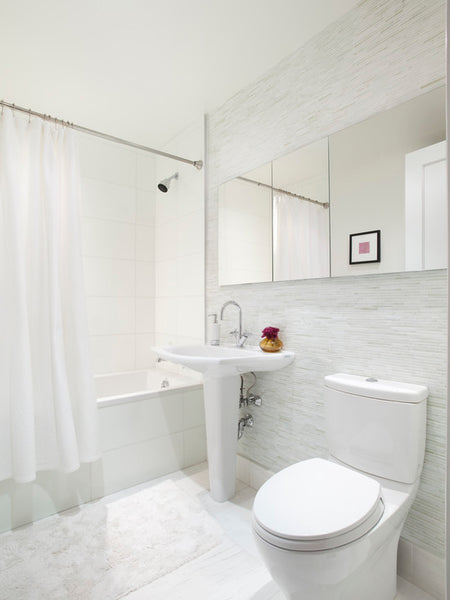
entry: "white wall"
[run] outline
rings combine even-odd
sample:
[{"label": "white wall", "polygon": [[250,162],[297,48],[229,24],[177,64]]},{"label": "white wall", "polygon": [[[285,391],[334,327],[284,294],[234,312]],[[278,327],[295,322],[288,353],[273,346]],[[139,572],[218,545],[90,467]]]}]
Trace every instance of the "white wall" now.
[{"label": "white wall", "polygon": [[[170,345],[204,343],[204,248],[205,232],[204,209],[204,169],[200,171],[188,164],[174,162],[173,160],[157,157],[156,162],[156,181],[158,182],[178,172],[179,178],[173,181],[167,193],[156,191],[155,208],[155,342],[158,345]],[[199,120],[182,132],[163,148],[164,151],[182,156],[191,160],[204,160],[204,126],[203,119]]]},{"label": "white wall", "polygon": [[91,136],[81,134],[79,138],[80,144],[80,162],[83,185],[82,220],[82,245],[91,351],[94,374],[117,372],[149,367],[153,358],[149,350],[154,342],[155,281],[154,252],[155,227],[155,161],[153,155]]},{"label": "white wall", "polygon": [[[323,376],[335,372],[347,372],[429,385],[426,456],[420,490],[403,532],[402,547],[414,548],[400,564],[405,575],[420,584],[425,582],[436,597],[443,597],[444,579],[443,562],[445,526],[444,499],[446,448],[446,414],[447,288],[445,271],[353,277],[219,287],[217,277],[217,216],[218,186],[225,181],[310,142],[330,134],[442,84],[445,76],[445,3],[441,0],[412,0],[400,4],[395,0],[367,0],[249,87],[241,91],[209,117],[209,168],[207,254],[207,312],[217,312],[224,301],[233,298],[243,307],[244,327],[254,333],[251,343],[258,342],[261,329],[268,325],[278,326],[286,347],[296,352],[295,364],[275,374],[259,374],[257,390],[263,395],[264,405],[253,411],[256,426],[241,440],[239,453],[270,470],[277,470],[298,460],[326,454],[322,392]],[[432,564],[420,560],[425,552],[436,561]]]}]

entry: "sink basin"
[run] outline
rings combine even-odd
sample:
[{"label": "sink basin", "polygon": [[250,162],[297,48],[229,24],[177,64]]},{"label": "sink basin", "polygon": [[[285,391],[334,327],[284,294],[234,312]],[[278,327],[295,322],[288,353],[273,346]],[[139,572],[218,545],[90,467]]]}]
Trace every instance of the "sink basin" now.
[{"label": "sink basin", "polygon": [[203,386],[204,394],[205,418],[211,497],[220,502],[230,499],[235,494],[237,440],[239,413],[239,398],[241,382],[240,374],[252,371],[274,371],[285,367],[293,361],[295,354],[289,351],[270,353],[263,352],[260,348],[247,346],[243,348],[233,346],[187,345],[183,346],[155,347],[151,349],[162,358],[172,362],[181,364],[202,373],[204,380]]},{"label": "sink basin", "polygon": [[233,346],[192,345],[188,346],[154,347],[153,351],[161,357],[172,362],[178,363],[205,374],[210,377],[222,377],[239,374],[251,371],[272,371],[280,369],[290,364],[294,358],[294,353],[289,351],[282,351],[275,353],[265,353],[257,346],[248,346],[244,348]]}]

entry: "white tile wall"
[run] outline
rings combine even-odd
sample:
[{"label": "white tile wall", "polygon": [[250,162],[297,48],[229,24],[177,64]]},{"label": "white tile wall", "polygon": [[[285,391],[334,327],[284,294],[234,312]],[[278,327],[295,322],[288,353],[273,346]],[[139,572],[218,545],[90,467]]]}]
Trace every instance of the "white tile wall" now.
[{"label": "white tile wall", "polygon": [[90,335],[90,347],[93,366],[97,374],[103,373],[127,371],[135,369],[136,343],[135,335],[102,335],[100,336]]},{"label": "white tile wall", "polygon": [[[402,535],[418,554],[423,550],[438,559],[444,554],[444,494],[446,443],[446,348],[447,296],[446,275],[443,271],[220,287],[217,278],[217,215],[218,185],[284,154],[424,92],[445,82],[445,0],[411,0],[403,4],[393,0],[366,0],[248,87],[242,90],[210,116],[208,133],[207,252],[207,312],[217,312],[224,301],[233,298],[243,306],[244,327],[253,332],[252,343],[258,342],[261,328],[268,325],[278,326],[287,347],[296,351],[297,357],[293,365],[282,371],[258,376],[257,390],[265,397],[263,407],[254,410],[255,426],[240,442],[240,452],[269,470],[277,470],[298,460],[326,454],[321,384],[324,375],[334,372],[358,373],[426,384],[430,390],[428,410],[427,448],[421,487]],[[443,570],[435,573],[435,585],[442,588],[444,575]]]},{"label": "white tile wall", "polygon": [[153,156],[126,147],[81,135],[80,140],[80,158],[83,179],[82,234],[85,279],[87,294],[88,320],[94,372],[99,373],[129,370],[150,367],[154,359],[149,349],[154,344],[155,316],[155,161]]},{"label": "white tile wall", "polygon": [[135,261],[131,260],[119,260],[107,258],[95,257],[84,257],[85,286],[87,297],[109,297],[134,296],[136,283],[135,268]]},{"label": "white tile wall", "polygon": [[92,179],[85,177],[83,183],[82,209],[85,216],[103,219],[110,219],[118,221],[134,223],[135,218],[135,187],[120,185],[96,179]]},{"label": "white tile wall", "polygon": [[[205,240],[204,209],[204,172],[183,164],[176,165],[171,160],[157,158],[156,163],[157,181],[173,174],[176,170],[179,174],[178,179],[173,181],[167,193],[157,192],[155,207],[156,230],[155,238],[155,341],[159,344],[204,343],[204,244]],[[202,121],[183,132],[168,144],[165,150],[194,160],[203,159],[204,149],[204,130]]]}]

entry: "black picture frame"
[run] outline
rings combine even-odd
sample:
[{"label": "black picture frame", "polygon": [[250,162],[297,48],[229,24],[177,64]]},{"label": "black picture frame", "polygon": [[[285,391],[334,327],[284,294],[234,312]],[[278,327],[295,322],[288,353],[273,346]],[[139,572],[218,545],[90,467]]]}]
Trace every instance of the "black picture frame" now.
[{"label": "black picture frame", "polygon": [[381,230],[373,230],[349,235],[349,264],[353,265],[358,264],[377,263],[381,261]]}]

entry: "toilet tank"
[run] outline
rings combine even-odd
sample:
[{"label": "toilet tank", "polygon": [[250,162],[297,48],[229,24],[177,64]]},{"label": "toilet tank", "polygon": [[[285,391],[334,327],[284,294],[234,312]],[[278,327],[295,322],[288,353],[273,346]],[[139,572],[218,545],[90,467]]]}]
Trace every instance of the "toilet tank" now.
[{"label": "toilet tank", "polygon": [[326,433],[330,454],[342,462],[366,473],[404,483],[413,483],[420,474],[424,457],[426,429],[426,400],[429,390],[423,386],[343,374],[336,374],[325,377],[325,397]]}]

